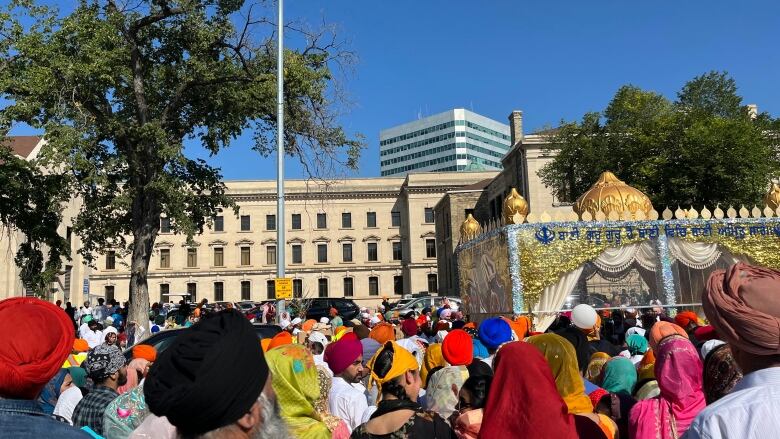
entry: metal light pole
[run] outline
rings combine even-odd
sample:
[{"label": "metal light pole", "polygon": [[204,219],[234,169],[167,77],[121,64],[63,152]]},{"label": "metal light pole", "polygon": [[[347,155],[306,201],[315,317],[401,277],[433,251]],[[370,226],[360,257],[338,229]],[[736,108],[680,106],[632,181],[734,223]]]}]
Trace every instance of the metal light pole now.
[{"label": "metal light pole", "polygon": [[[276,248],[277,254],[277,278],[285,278],[285,228],[284,199],[284,157],[285,153],[284,142],[284,107],[283,84],[284,67],[283,62],[283,0],[278,0],[278,42],[277,79],[277,196],[277,244]],[[285,310],[285,301],[282,299],[277,301],[277,322],[279,322],[281,315]]]}]

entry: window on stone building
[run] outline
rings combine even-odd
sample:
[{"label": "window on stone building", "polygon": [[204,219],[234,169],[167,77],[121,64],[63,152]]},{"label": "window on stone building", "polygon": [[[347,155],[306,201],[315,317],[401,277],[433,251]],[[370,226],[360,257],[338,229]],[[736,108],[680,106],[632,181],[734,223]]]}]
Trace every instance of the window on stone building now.
[{"label": "window on stone building", "polygon": [[344,278],[344,296],[347,297],[352,297],[353,295],[353,285],[354,279],[350,277],[346,277],[348,278]]},{"label": "window on stone building", "polygon": [[379,278],[375,276],[372,276],[368,278],[368,282],[369,288],[368,290],[369,296],[378,296],[379,294]]},{"label": "window on stone building", "polygon": [[194,303],[197,302],[197,285],[198,284],[190,282],[192,283],[187,283],[187,293],[189,296],[189,300]]},{"label": "window on stone building", "polygon": [[326,278],[322,278],[318,279],[318,297],[323,298],[327,298],[328,296],[328,279]]},{"label": "window on stone building", "polygon": [[249,215],[241,215],[240,218],[240,230],[243,231],[250,231],[251,227],[251,219]]},{"label": "window on stone building", "polygon": [[267,283],[267,299],[274,299],[276,298],[275,291],[275,281],[273,280],[268,280]]},{"label": "window on stone building", "polygon": [[342,223],[341,227],[345,229],[353,228],[352,227],[352,220],[351,213],[349,212],[344,212],[342,213],[342,217],[341,219]]},{"label": "window on stone building", "polygon": [[394,241],[396,242],[392,242],[392,258],[394,261],[398,261],[402,260],[402,243],[399,241]]},{"label": "window on stone building", "polygon": [[109,251],[106,253],[105,260],[105,269],[108,270],[114,270],[116,267],[116,255],[115,251]]},{"label": "window on stone building", "polygon": [[302,279],[293,279],[293,298],[302,298],[303,296]]},{"label": "window on stone building", "polygon": [[301,264],[302,262],[302,246],[299,244],[293,244],[292,247],[292,263],[295,264]]},{"label": "window on stone building", "polygon": [[171,225],[170,218],[166,217],[161,217],[160,220],[160,233],[170,233],[171,231]]},{"label": "window on stone building", "polygon": [[214,290],[214,301],[218,302],[220,301],[224,301],[224,286],[223,282],[214,282],[213,286]]},{"label": "window on stone building", "polygon": [[224,217],[222,216],[215,216],[214,218],[213,227],[215,232],[223,232],[224,230]]},{"label": "window on stone building", "polygon": [[193,268],[197,267],[197,249],[195,248],[188,248],[187,251],[187,267],[189,268]]},{"label": "window on stone building", "polygon": [[327,244],[317,244],[317,257],[318,263],[327,263],[328,260],[327,255]]},{"label": "window on stone building", "polygon": [[434,213],[434,212],[433,208],[426,208],[425,207],[424,212],[425,223],[431,224],[435,222]]},{"label": "window on stone building", "polygon": [[247,301],[251,300],[251,285],[250,281],[241,281],[241,300],[243,301]]},{"label": "window on stone building", "polygon": [[169,292],[169,284],[160,284],[159,288],[159,292],[160,298],[159,303],[167,303],[170,301]]},{"label": "window on stone building", "polygon": [[272,214],[268,215],[266,215],[266,230],[271,231],[277,230],[276,229],[276,215]]},{"label": "window on stone building", "polygon": [[224,265],[224,249],[221,247],[215,247],[213,250],[213,257],[214,255],[213,265],[216,267],[223,267]]},{"label": "window on stone building", "polygon": [[104,295],[106,302],[110,302],[115,299],[115,287],[113,286],[105,286],[104,289]]},{"label": "window on stone building", "polygon": [[251,251],[250,247],[246,246],[244,246],[240,248],[240,257],[241,265],[243,266],[247,266],[251,265]]},{"label": "window on stone building", "polygon": [[367,212],[366,217],[366,227],[371,228],[375,228],[376,226],[376,212]]},{"label": "window on stone building", "polygon": [[375,242],[370,242],[368,243],[367,244],[367,251],[368,261],[378,261],[378,244]]},{"label": "window on stone building", "polygon": [[344,243],[342,246],[342,254],[343,252],[342,258],[343,262],[351,262],[353,261],[352,250],[352,244],[350,243]]},{"label": "window on stone building", "polygon": [[436,243],[435,239],[427,239],[425,240],[426,244],[426,257],[429,258],[435,258],[436,256]]},{"label": "window on stone building", "polygon": [[427,276],[428,290],[429,293],[437,293],[437,286],[438,288],[437,279],[437,274],[428,274]]},{"label": "window on stone building", "polygon": [[317,228],[320,229],[326,229],[327,227],[327,217],[326,213],[317,213]]},{"label": "window on stone building", "polygon": [[291,223],[291,228],[294,230],[298,230],[302,229],[301,216],[301,214],[292,214]]},{"label": "window on stone building", "polygon": [[170,249],[164,248],[166,249],[160,249],[160,268],[170,268]]},{"label": "window on stone building", "polygon": [[394,287],[394,294],[398,295],[402,295],[404,290],[403,281],[403,276],[395,276],[393,277]]},{"label": "window on stone building", "polygon": [[397,211],[392,211],[391,214],[391,226],[394,227],[400,227],[401,225],[401,213]]},{"label": "window on stone building", "polygon": [[266,256],[267,262],[265,262],[269,265],[275,265],[277,262],[277,249],[275,245],[270,245],[266,246]]}]

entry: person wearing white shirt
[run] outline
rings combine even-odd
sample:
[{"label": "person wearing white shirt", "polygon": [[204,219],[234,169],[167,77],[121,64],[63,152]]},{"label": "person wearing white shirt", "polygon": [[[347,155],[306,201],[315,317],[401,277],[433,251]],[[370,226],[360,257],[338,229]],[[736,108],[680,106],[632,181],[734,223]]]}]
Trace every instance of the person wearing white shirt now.
[{"label": "person wearing white shirt", "polygon": [[87,323],[88,327],[87,330],[82,334],[82,338],[87,341],[88,344],[91,349],[103,343],[104,340],[102,331],[98,330],[98,325],[95,320],[91,320]]},{"label": "person wearing white shirt", "polygon": [[362,364],[363,359],[362,352],[362,344],[354,337],[341,340],[330,344],[325,351],[325,360],[334,374],[328,400],[331,414],[340,418],[347,424],[350,432],[368,420],[370,413],[365,393],[365,389],[360,382],[364,370]]},{"label": "person wearing white shirt", "polygon": [[728,394],[708,406],[698,414],[682,438],[691,439],[711,439],[728,438],[751,439],[778,437],[780,430],[780,351],[777,346],[780,335],[780,271],[746,264],[740,262],[726,269],[713,272],[702,295],[702,303],[706,316],[719,335],[729,343],[734,359],[744,375]]}]

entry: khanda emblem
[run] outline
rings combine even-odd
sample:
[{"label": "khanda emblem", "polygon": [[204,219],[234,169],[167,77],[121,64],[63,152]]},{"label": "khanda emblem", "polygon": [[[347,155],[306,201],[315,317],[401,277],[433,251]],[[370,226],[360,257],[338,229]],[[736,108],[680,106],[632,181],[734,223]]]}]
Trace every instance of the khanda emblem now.
[{"label": "khanda emblem", "polygon": [[542,226],[535,234],[536,239],[540,242],[544,244],[548,244],[552,243],[555,239],[555,232],[547,226]]}]

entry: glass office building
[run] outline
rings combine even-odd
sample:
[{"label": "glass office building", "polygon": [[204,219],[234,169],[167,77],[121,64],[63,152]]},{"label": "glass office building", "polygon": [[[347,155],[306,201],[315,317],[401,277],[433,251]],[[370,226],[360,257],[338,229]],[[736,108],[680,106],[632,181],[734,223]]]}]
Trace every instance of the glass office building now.
[{"label": "glass office building", "polygon": [[401,176],[411,172],[433,172],[460,171],[469,169],[490,170],[502,170],[501,160],[511,147],[509,126],[464,109],[454,109],[380,131],[380,168],[382,176]]}]

